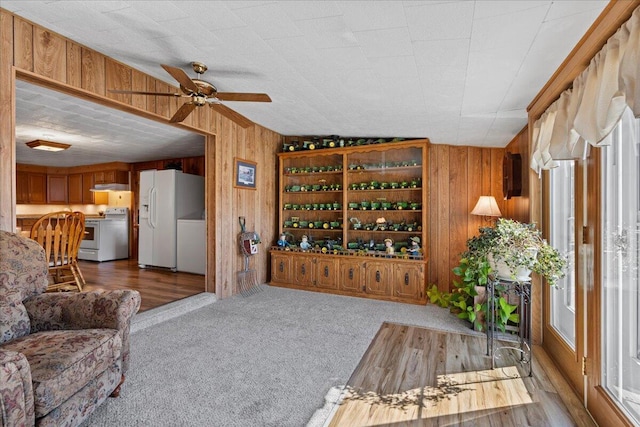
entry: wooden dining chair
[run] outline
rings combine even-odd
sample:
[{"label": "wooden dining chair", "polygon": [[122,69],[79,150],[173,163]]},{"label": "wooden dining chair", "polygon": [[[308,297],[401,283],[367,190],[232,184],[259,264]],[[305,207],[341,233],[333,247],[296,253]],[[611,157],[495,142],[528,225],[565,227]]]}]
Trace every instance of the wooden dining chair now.
[{"label": "wooden dining chair", "polygon": [[77,259],[79,248],[85,232],[85,215],[81,212],[58,211],[47,214],[38,219],[31,229],[31,238],[43,246],[48,261],[51,280],[47,291],[81,291],[86,283],[78,264]]}]

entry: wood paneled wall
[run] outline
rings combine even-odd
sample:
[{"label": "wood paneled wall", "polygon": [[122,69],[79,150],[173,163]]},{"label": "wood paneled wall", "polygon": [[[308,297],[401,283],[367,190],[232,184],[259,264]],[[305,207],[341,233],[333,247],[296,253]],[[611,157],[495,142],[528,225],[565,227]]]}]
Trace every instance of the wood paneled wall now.
[{"label": "wood paneled wall", "polygon": [[495,197],[501,211],[505,213],[505,204],[502,194],[502,164],[505,150],[498,148],[486,148],[432,144],[430,148],[430,213],[429,240],[430,248],[428,285],[437,284],[440,290],[449,290],[453,281],[456,277],[451,270],[459,263],[460,255],[466,248],[466,240],[477,234],[480,227],[487,224],[482,218],[469,214],[481,195],[490,195]]},{"label": "wood paneled wall", "polygon": [[[179,100],[165,97],[113,94],[108,89],[126,89],[170,92],[176,89],[163,82],[0,8],[0,229],[13,230],[15,219],[15,79],[19,78],[114,108],[132,113],[170,125],[168,120],[179,107]],[[207,236],[208,244],[207,290],[223,297],[235,293],[235,272],[242,270],[242,257],[238,251],[237,236],[239,231],[238,216],[245,216],[249,227],[254,228],[263,238],[264,244],[260,255],[253,257],[251,268],[255,269],[261,281],[265,281],[268,273],[266,246],[274,239],[273,232],[276,228],[275,153],[281,145],[282,136],[259,126],[243,129],[209,108],[198,108],[185,120],[176,126],[203,134],[206,139]],[[240,190],[233,187],[233,157],[244,158],[258,163],[257,190]]]},{"label": "wood paneled wall", "polygon": [[[452,270],[459,263],[460,255],[466,248],[466,241],[478,233],[479,228],[490,224],[483,219],[470,213],[481,195],[490,195],[495,197],[503,216],[523,222],[529,222],[528,185],[529,181],[528,172],[528,134],[526,126],[508,145],[505,149],[431,144],[430,149],[430,215],[429,235],[430,253],[428,287],[436,283],[441,291],[452,289],[453,280],[457,279]],[[502,184],[504,155],[507,151],[511,153],[520,153],[522,157],[523,188],[522,197],[514,197],[508,200],[504,200]]]}]

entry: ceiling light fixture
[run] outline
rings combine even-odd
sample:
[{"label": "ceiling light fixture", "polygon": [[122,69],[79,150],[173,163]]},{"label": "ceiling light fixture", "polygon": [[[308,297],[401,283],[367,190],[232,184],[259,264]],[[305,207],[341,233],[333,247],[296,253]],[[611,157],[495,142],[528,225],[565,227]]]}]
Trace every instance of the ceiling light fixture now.
[{"label": "ceiling light fixture", "polygon": [[27,142],[26,145],[33,149],[41,150],[45,151],[56,152],[65,150],[71,147],[71,144],[60,143],[38,139],[30,142]]}]

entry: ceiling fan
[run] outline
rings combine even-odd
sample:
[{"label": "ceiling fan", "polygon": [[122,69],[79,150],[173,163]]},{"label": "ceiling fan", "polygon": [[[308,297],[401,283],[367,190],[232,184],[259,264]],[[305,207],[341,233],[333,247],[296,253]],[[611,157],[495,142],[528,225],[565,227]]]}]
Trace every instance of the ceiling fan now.
[{"label": "ceiling fan", "polygon": [[152,92],[142,91],[116,90],[108,90],[112,93],[165,96],[191,98],[181,106],[171,118],[170,122],[174,123],[183,121],[196,107],[207,105],[211,106],[215,110],[244,127],[249,127],[252,123],[250,120],[233,110],[224,105],[219,101],[272,102],[268,94],[257,93],[218,92],[216,87],[211,83],[199,78],[208,68],[205,64],[198,62],[191,62],[191,65],[198,78],[191,79],[182,69],[163,64],[160,65],[180,84],[181,93]]}]

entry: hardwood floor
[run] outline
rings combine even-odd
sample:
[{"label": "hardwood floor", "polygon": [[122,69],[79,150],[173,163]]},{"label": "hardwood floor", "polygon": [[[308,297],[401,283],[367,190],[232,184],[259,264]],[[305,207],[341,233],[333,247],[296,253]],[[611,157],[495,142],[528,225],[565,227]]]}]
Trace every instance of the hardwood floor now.
[{"label": "hardwood floor", "polygon": [[528,370],[518,363],[519,357],[516,352],[500,350],[501,357],[496,359],[496,369],[492,370],[490,360],[486,355],[486,341],[485,337],[442,332],[417,327],[384,323],[349,380],[345,396],[329,426],[460,426],[594,426],[585,410],[577,415],[574,404],[563,402],[568,398],[557,391],[546,373],[534,356],[533,377],[527,377]]},{"label": "hardwood floor", "polygon": [[139,313],[183,298],[205,292],[205,276],[179,272],[175,273],[159,269],[140,269],[136,260],[118,260],[105,262],[79,261],[80,267],[87,284],[83,290],[114,289],[134,289],[140,292],[142,301]]}]

